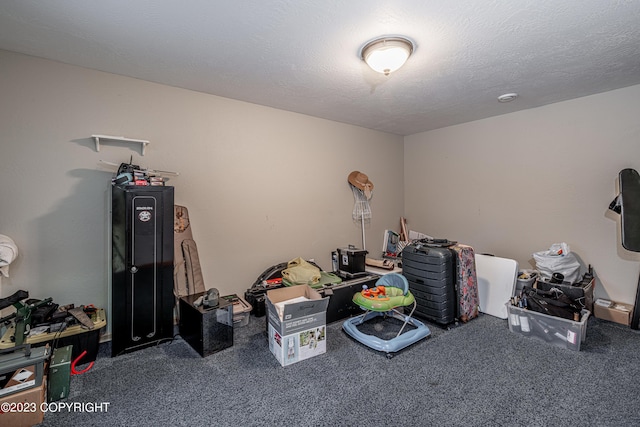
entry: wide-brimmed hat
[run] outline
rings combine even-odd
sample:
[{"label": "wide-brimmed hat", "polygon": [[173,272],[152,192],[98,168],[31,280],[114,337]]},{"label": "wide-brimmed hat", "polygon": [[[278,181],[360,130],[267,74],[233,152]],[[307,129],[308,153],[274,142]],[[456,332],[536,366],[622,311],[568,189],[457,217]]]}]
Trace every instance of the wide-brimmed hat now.
[{"label": "wide-brimmed hat", "polygon": [[374,187],[373,183],[369,179],[367,175],[358,171],[354,171],[349,174],[348,178],[348,182],[355,187],[363,191],[367,197],[368,200],[371,196],[371,193]]}]

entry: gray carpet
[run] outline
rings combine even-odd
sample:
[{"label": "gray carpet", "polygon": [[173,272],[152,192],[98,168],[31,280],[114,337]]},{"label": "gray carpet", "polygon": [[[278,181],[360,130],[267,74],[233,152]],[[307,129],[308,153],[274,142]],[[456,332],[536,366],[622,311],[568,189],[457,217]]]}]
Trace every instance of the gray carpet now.
[{"label": "gray carpet", "polygon": [[109,357],[108,345],[103,347],[94,367],[87,373],[72,377],[71,392],[67,402],[109,402],[108,412],[68,412],[46,413],[43,426],[149,426],[164,425],[187,426],[345,426],[364,425],[389,426],[534,426],[584,425],[603,426],[640,425],[640,333],[623,326],[589,318],[586,339],[578,352],[560,348],[509,331],[507,321],[486,315],[448,330],[429,324],[432,336],[389,359],[355,342],[341,330],[341,321],[327,326],[327,353],[283,368],[269,351],[265,331],[265,319],[251,316],[249,325],[235,330],[233,347],[203,358],[181,339],[114,358]]}]

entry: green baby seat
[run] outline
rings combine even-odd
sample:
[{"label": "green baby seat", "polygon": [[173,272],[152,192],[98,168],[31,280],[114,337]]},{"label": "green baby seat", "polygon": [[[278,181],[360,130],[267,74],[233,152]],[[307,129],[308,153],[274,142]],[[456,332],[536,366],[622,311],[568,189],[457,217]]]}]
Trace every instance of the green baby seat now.
[{"label": "green baby seat", "polygon": [[371,289],[363,289],[363,291],[356,293],[353,298],[353,302],[364,309],[379,312],[386,312],[398,307],[410,306],[415,300],[409,289],[408,283],[405,277],[399,274],[388,274],[383,276],[376,282],[376,286]]}]

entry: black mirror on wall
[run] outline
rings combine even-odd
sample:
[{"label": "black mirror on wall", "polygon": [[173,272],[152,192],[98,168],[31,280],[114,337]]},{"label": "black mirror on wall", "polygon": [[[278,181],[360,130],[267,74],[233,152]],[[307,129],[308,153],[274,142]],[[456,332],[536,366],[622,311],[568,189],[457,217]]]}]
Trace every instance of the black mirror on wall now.
[{"label": "black mirror on wall", "polygon": [[[640,176],[636,170],[628,168],[619,172],[619,194],[611,203],[608,208],[621,215],[621,236],[622,246],[629,251],[640,252]],[[638,286],[631,324],[631,329],[640,329],[640,280],[639,278]]]},{"label": "black mirror on wall", "polygon": [[624,169],[619,174],[619,195],[612,202],[609,207],[612,210],[621,215],[621,223],[622,245],[625,249],[635,252],[640,252],[640,176],[636,170],[632,169]]}]

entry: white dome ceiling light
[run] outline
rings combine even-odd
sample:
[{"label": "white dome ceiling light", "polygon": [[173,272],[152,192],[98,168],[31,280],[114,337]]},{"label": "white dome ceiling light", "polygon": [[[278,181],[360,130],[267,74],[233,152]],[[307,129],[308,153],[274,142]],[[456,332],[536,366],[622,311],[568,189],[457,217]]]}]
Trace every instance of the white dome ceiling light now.
[{"label": "white dome ceiling light", "polygon": [[361,59],[367,63],[374,71],[388,75],[401,67],[407,60],[414,50],[414,44],[409,40],[403,37],[380,37],[369,42],[361,49]]}]

